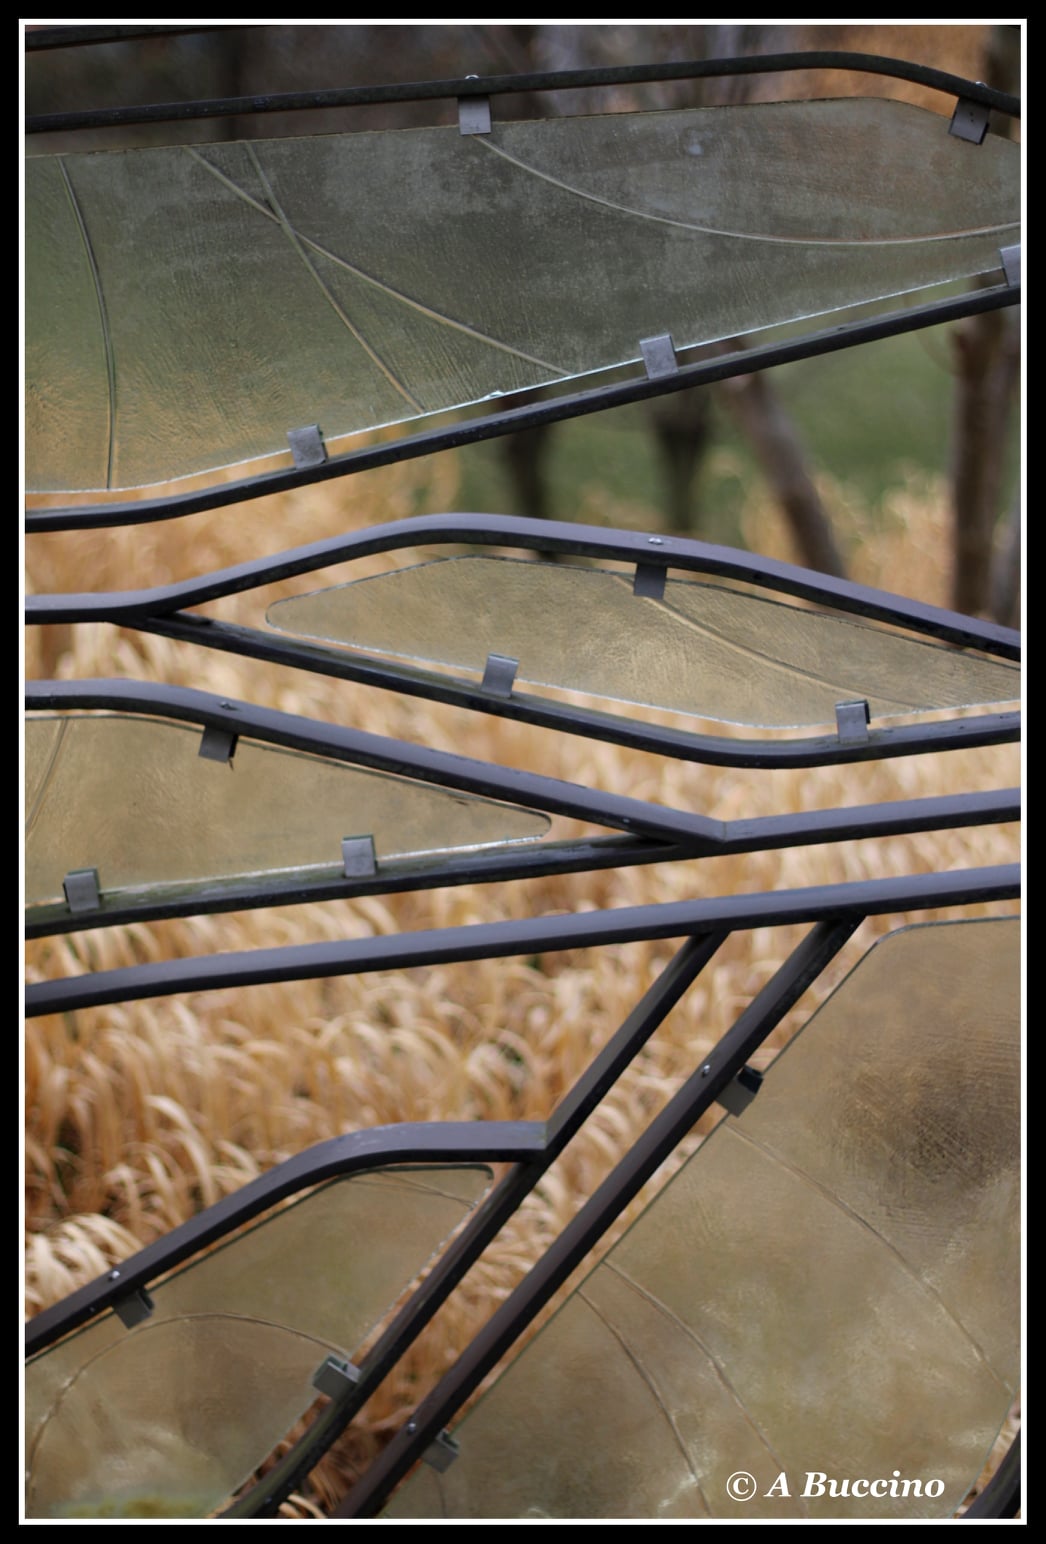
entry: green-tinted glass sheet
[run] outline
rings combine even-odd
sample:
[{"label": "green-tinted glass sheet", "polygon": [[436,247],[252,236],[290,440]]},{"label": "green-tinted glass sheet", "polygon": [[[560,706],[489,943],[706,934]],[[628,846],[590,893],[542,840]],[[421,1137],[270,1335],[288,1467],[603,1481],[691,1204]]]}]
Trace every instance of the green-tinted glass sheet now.
[{"label": "green-tinted glass sheet", "polygon": [[388,1172],[335,1181],[271,1216],[149,1291],[156,1307],[148,1320],[129,1330],[111,1313],[41,1354],[26,1369],[29,1516],[199,1516],[213,1510],[240,1486],[317,1397],[311,1379],[330,1353],[346,1360],[486,1189],[491,1174],[485,1168]]},{"label": "green-tinted glass sheet", "polygon": [[[726,1119],[457,1430],[462,1454],[443,1476],[424,1466],[390,1503],[389,1517],[568,1517],[877,1520],[950,1516],[975,1481],[1014,1397],[1019,1368],[1019,921],[1009,919],[923,926],[895,933],[874,948],[772,1067],[756,1100],[740,1119]],[[884,1483],[885,1494],[817,1494],[828,1479]]]},{"label": "green-tinted glass sheet", "polygon": [[267,615],[273,626],[303,636],[481,672],[490,652],[519,660],[518,680],[745,725],[780,727],[834,723],[837,703],[865,698],[874,717],[1014,700],[1020,693],[1019,667],[712,584],[668,580],[662,600],[633,595],[631,574],[489,557],[462,557],[432,562],[274,604]]},{"label": "green-tinted glass sheet", "polygon": [[29,160],[26,179],[28,386],[27,480],[36,490],[130,487],[287,451],[287,431],[318,422],[328,439],[639,359],[641,340],[668,333],[681,348],[999,268],[998,248],[1018,240],[1020,148],[992,135],[979,147],[948,133],[948,119],[896,101],[852,99],[495,124],[489,135],[463,135],[454,127],[45,157]]},{"label": "green-tinted glass sheet", "polygon": [[70,715],[26,721],[26,903],[61,901],[63,879],[72,869],[97,868],[101,892],[305,871],[336,873],[342,868],[341,842],[344,837],[373,836],[377,860],[540,838],[549,826],[545,815],[241,738],[230,763],[200,757],[201,730],[146,717]]}]

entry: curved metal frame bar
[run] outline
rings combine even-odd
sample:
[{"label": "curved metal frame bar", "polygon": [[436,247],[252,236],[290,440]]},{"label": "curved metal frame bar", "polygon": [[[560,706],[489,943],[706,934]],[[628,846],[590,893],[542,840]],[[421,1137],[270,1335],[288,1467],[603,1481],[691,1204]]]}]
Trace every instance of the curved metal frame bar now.
[{"label": "curved metal frame bar", "polygon": [[265,882],[215,881],[194,886],[158,884],[143,895],[102,894],[98,908],[74,912],[63,902],[32,907],[27,914],[26,936],[39,937],[131,921],[193,915],[317,900],[661,862],[1014,821],[1021,817],[1018,789],[916,799],[726,822],[593,790],[532,773],[512,772],[497,766],[271,710],[232,702],[188,688],[153,686],[119,681],[40,682],[27,685],[26,706],[30,711],[103,709],[169,718],[356,765],[607,826],[634,834],[412,860],[384,860],[372,878],[274,876]]},{"label": "curved metal frame bar", "polygon": [[[804,70],[839,70],[899,79],[982,105],[1009,116],[1020,117],[1020,100],[1014,96],[946,72],[882,56],[843,51],[811,51],[672,63],[526,73],[301,92],[295,92],[28,116],[26,133],[63,132],[149,123],[193,120],[398,102],[477,97],[754,74],[773,74]],[[81,43],[119,41],[123,38],[80,36],[26,44],[35,49]]]}]

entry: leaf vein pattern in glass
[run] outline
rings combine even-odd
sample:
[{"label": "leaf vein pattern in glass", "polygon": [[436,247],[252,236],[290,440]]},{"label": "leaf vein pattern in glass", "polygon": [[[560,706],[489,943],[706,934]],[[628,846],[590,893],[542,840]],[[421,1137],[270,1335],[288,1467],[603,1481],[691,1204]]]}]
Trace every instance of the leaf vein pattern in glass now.
[{"label": "leaf vein pattern in glass", "polygon": [[307,270],[335,314],[395,389],[416,412],[421,413],[425,410],[378,352],[351,321],[308,257],[297,233],[291,225],[263,169],[253,146],[248,144],[246,148],[252,164],[264,188],[266,197],[282,229]]},{"label": "leaf vein pattern in glass", "polygon": [[519,660],[518,681],[751,726],[788,727],[833,724],[838,702],[863,697],[873,717],[1013,701],[1020,695],[1019,667],[874,626],[704,582],[668,580],[662,601],[632,594],[630,577],[606,570],[487,557],[459,557],[426,563],[273,604],[266,617],[271,626],[297,636],[355,646],[400,658],[482,671],[491,652]]},{"label": "leaf vein pattern in glass", "polygon": [[[452,1517],[704,1518],[692,1471],[717,1519],[770,1521],[798,1517],[887,1521],[952,1516],[978,1476],[1012,1401],[1019,1375],[1020,1177],[1020,923],[1007,918],[918,925],[876,943],[768,1069],[760,1095],[740,1118],[726,1117],[456,1430],[461,1456],[440,1480],[443,1507]],[[882,1496],[802,1494],[809,1471],[840,1477],[920,1479],[920,1487]],[[673,1427],[670,1434],[628,1395],[636,1356],[655,1379]],[[431,1516],[432,1484],[412,1478],[386,1508],[391,1519]],[[618,1329],[630,1355],[608,1356],[605,1335],[592,1332],[588,1305],[595,1301]],[[726,1481],[739,1470],[752,1475],[756,1489],[745,1498],[731,1496]],[[771,1488],[783,1472],[790,1489]]]},{"label": "leaf vein pattern in glass", "polygon": [[629,1343],[627,1336],[585,1292],[583,1288],[578,1289],[578,1299],[598,1318],[629,1360],[644,1383],[690,1474],[697,1494],[708,1517],[713,1515],[700,1483],[700,1478],[692,1462],[686,1445],[677,1428],[672,1412],[659,1391],[655,1375],[644,1363],[641,1356]]},{"label": "leaf vein pattern in glass", "polygon": [[[977,148],[948,134],[944,118],[897,102],[838,100],[497,124],[483,141],[443,128],[256,142],[252,150],[272,194],[271,205],[254,197],[243,145],[91,153],[64,158],[87,227],[108,323],[114,395],[110,477],[100,476],[102,403],[80,407],[57,437],[55,404],[70,398],[69,381],[88,383],[94,338],[75,308],[88,304],[82,238],[53,214],[53,158],[30,159],[26,177],[28,317],[27,474],[34,491],[138,486],[285,452],[287,429],[319,421],[327,440],[638,360],[640,339],[668,332],[681,349],[999,269],[999,244],[1020,218],[1019,148],[991,135]],[[346,329],[358,340],[359,358],[346,356]],[[264,234],[247,211],[265,215]]]},{"label": "leaf vein pattern in glass", "polygon": [[[782,1460],[765,1433],[756,1422],[737,1389],[732,1384],[726,1370],[715,1358],[693,1328],[668,1308],[666,1304],[631,1276],[611,1256],[603,1262],[608,1274],[612,1273],[631,1291],[642,1299],[705,1357],[723,1389],[736,1404],[740,1413],[756,1438],[778,1469],[783,1468]],[[806,1515],[807,1510],[804,1506],[801,1511]]]},{"label": "leaf vein pattern in glass", "polygon": [[349,1358],[488,1188],[492,1174],[480,1165],[433,1172],[432,1183],[401,1183],[395,1174],[335,1180],[276,1210],[150,1288],[155,1310],[147,1320],[128,1331],[111,1311],[31,1360],[26,1373],[26,1447],[30,1471],[27,1510],[32,1517],[166,1515],[203,1516],[225,1502],[315,1400],[311,1378],[329,1352]]},{"label": "leaf vein pattern in glass", "polygon": [[78,200],[64,158],[58,157],[57,161],[82,242],[83,252],[90,272],[96,300],[103,343],[108,389],[107,412],[107,432],[105,453],[106,469],[105,488],[112,488],[112,482],[116,412],[116,384],[115,361],[112,334],[109,322],[104,291],[83,211]]},{"label": "leaf vein pattern in glass", "polygon": [[[27,789],[38,788],[26,841],[26,898],[29,905],[62,900],[62,882],[71,869],[96,868],[102,892],[313,871],[340,872],[343,838],[372,836],[378,861],[537,839],[549,828],[545,815],[463,793],[243,738],[229,763],[199,757],[199,729],[145,716],[71,714],[28,719],[25,731]],[[55,723],[64,730],[55,744]],[[46,780],[38,770],[49,762]]]}]

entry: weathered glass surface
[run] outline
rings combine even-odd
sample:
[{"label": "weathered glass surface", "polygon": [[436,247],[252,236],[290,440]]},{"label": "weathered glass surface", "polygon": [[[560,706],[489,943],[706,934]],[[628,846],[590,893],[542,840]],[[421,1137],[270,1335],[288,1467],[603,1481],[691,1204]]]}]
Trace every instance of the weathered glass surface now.
[{"label": "weathered glass surface", "polygon": [[373,836],[377,860],[539,838],[549,826],[543,814],[241,738],[230,763],[200,756],[201,732],[196,728],[146,717],[70,715],[29,719],[26,725],[26,903],[61,901],[63,879],[72,869],[97,868],[102,891],[308,871],[338,873],[342,866],[341,842],[344,837]]},{"label": "weathered glass surface", "polygon": [[488,135],[463,135],[454,127],[31,158],[26,179],[28,384],[27,480],[38,491],[140,486],[287,450],[287,432],[317,422],[329,438],[638,360],[641,340],[668,332],[681,348],[999,268],[998,248],[1018,239],[1020,151],[995,135],[978,147],[949,134],[947,119],[897,101],[851,99],[495,124]]},{"label": "weathered glass surface", "polygon": [[[569,1517],[884,1520],[951,1516],[975,1481],[1014,1396],[1019,1370],[1019,921],[1007,919],[919,926],[893,934],[872,950],[772,1067],[754,1103],[739,1119],[727,1118],[457,1430],[462,1454],[443,1476],[424,1466],[390,1503],[389,1517]],[[830,1494],[827,1480],[847,1481],[849,1494]]]},{"label": "weathered glass surface", "polygon": [[490,652],[519,660],[518,679],[743,725],[784,727],[833,723],[838,702],[865,698],[873,717],[1008,701],[1020,695],[1020,670],[1015,666],[713,584],[668,580],[662,600],[633,595],[631,574],[484,556],[440,560],[277,603],[268,610],[270,624],[299,636],[350,644],[392,655],[482,672]]},{"label": "weathered glass surface", "polygon": [[484,1168],[377,1173],[333,1182],[279,1211],[150,1290],[155,1312],[129,1331],[112,1312],[33,1359],[26,1370],[28,1491],[29,1516],[199,1516],[213,1510],[240,1486],[317,1397],[311,1379],[330,1353],[346,1360],[485,1190],[491,1174]]}]

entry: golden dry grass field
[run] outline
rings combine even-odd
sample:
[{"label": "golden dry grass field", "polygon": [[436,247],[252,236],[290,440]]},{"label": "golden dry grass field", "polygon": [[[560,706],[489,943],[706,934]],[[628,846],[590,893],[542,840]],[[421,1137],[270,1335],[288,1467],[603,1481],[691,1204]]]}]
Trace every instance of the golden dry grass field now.
[{"label": "golden dry grass field", "polygon": [[[258,1173],[321,1138],[373,1124],[420,1120],[544,1118],[630,1009],[675,946],[653,944],[225,992],[199,993],[30,1021],[26,1041],[27,1310],[44,1307]],[[84,627],[35,631],[27,643],[26,675],[71,678],[112,675],[183,684],[726,818],[1009,785],[1020,780],[1016,746],[815,771],[744,772],[688,765],[189,647],[127,631]],[[1013,827],[975,830],[542,880],[138,925],[39,941],[28,949],[29,980],[148,960],[466,923],[1010,861],[1019,842]],[[784,946],[778,936],[734,938],[662,1028],[366,1414],[365,1427],[285,1512],[321,1516],[346,1463],[370,1450],[518,1280],[773,970]],[[36,537],[28,545],[30,590],[99,590],[156,584],[407,514],[455,509],[457,463],[452,454],[229,510],[144,528]],[[854,577],[936,603],[946,601],[945,490],[925,481],[908,486],[873,529],[861,511],[829,489],[851,551]],[[751,547],[776,556],[792,556],[763,492],[753,489],[745,512]],[[850,967],[872,930],[866,923],[819,989],[820,997]],[[224,616],[257,621],[260,602],[245,596],[221,605]],[[764,1064],[809,1010],[809,1000],[763,1051]],[[267,597],[320,587],[317,575],[265,593]],[[602,513],[611,524],[621,515],[604,493]]]}]

